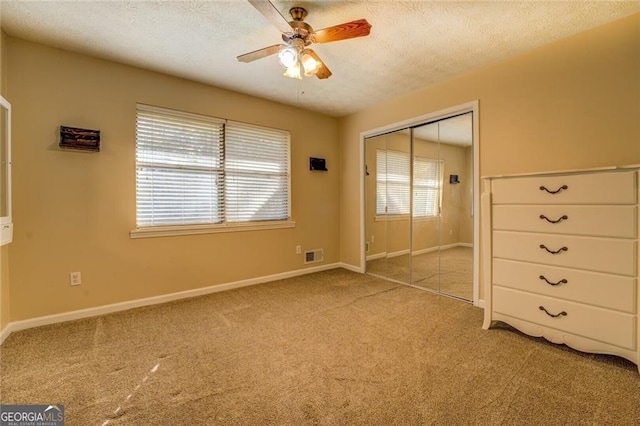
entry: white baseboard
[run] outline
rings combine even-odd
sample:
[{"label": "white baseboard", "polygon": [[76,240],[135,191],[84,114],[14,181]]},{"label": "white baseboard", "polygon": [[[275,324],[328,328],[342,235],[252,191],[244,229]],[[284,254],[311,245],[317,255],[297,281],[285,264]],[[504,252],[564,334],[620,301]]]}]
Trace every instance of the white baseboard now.
[{"label": "white baseboard", "polygon": [[1,330],[0,331],[0,346],[4,341],[11,333],[12,332],[11,323],[9,323],[5,325],[5,327]]},{"label": "white baseboard", "polygon": [[[437,246],[418,250],[412,252],[412,256],[415,256],[432,252],[439,250],[444,250],[457,247],[467,247],[472,248],[474,244],[470,243],[463,243],[459,242],[457,243],[453,243],[441,246]],[[366,261],[375,260],[380,258],[389,257],[389,258],[403,255],[409,253],[409,249],[395,252],[389,253],[384,252],[372,255],[366,256]]]},{"label": "white baseboard", "polygon": [[244,287],[318,272],[342,267],[357,272],[356,267],[339,263],[333,263],[276,274],[227,283],[163,295],[112,304],[34,318],[26,320],[9,322],[0,333],[0,345],[13,332],[41,326],[97,316],[136,308],[164,303]]},{"label": "white baseboard", "polygon": [[412,256],[416,256],[424,254],[433,252],[445,247],[434,246],[436,247],[433,247],[417,250],[412,253]]},{"label": "white baseboard", "polygon": [[353,272],[360,273],[365,273],[365,268],[360,266],[357,266],[349,264],[344,263],[340,262],[342,263],[339,263],[339,267],[349,270]]},{"label": "white baseboard", "polygon": [[402,250],[394,252],[388,253],[387,256],[389,258],[397,257],[405,255],[410,253],[410,249],[404,249],[406,250]]},{"label": "white baseboard", "polygon": [[485,300],[483,299],[479,299],[481,300],[478,300],[476,305],[474,306],[484,309],[485,307]]},{"label": "white baseboard", "polygon": [[453,243],[445,245],[432,247],[415,251],[412,256],[416,256],[422,254],[428,253],[439,250],[444,250],[453,248],[458,247],[473,247],[473,245],[469,243],[463,243],[457,242],[459,243]]},{"label": "white baseboard", "polygon": [[387,257],[387,253],[385,252],[375,254],[366,256],[366,261],[370,261],[378,259]]}]

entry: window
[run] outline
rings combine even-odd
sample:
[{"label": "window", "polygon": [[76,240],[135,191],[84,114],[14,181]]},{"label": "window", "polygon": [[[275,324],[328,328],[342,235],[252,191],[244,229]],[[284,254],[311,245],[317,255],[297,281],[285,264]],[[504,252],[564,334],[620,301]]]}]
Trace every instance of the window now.
[{"label": "window", "polygon": [[[387,150],[377,150],[376,155],[377,170],[376,177],[376,214],[379,216],[410,215],[410,157],[409,153]],[[438,216],[441,207],[442,189],[442,179],[444,168],[444,161],[415,156],[414,162],[413,197],[413,216],[426,218]]]},{"label": "window", "polygon": [[416,157],[414,161],[413,201],[414,217],[424,217],[426,218],[439,216],[441,208],[444,165],[444,161],[420,157]]},{"label": "window", "polygon": [[227,222],[287,220],[289,216],[289,134],[285,132],[236,122],[228,122],[226,126],[226,155],[225,162],[226,182],[225,201]]},{"label": "window", "polygon": [[401,152],[385,150],[378,150],[376,153],[377,171],[377,183],[376,190],[377,198],[376,207],[377,215],[394,215],[409,214],[410,192],[410,169],[409,154]]},{"label": "window", "polygon": [[199,115],[138,104],[136,130],[136,175],[137,224],[138,228],[184,225],[216,225],[221,226],[264,221],[287,221],[289,217],[289,133],[282,131]]}]

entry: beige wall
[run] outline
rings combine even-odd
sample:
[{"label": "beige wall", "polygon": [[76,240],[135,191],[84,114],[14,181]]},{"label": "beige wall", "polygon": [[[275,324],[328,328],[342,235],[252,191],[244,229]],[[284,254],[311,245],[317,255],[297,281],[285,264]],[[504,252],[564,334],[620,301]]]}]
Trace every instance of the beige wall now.
[{"label": "beige wall", "polygon": [[8,245],[5,245],[0,248],[0,332],[9,323],[10,317],[9,294],[10,287],[9,284],[9,249]]},{"label": "beige wall", "polygon": [[[0,247],[0,333],[10,321],[10,313],[9,296],[10,292],[9,277],[9,245],[4,245]],[[0,94],[5,97],[6,89],[6,66],[7,62],[5,57],[6,51],[5,33],[0,30]]]},{"label": "beige wall", "polygon": [[[296,270],[304,268],[303,255],[295,255],[295,245],[300,244],[305,249],[324,248],[325,264],[339,262],[339,184],[337,119],[200,84],[106,61],[71,53],[8,37],[8,94],[13,106],[14,176],[14,241],[11,247],[10,292],[12,321],[137,299]],[[129,233],[135,226],[135,102],[178,109],[289,130],[292,149],[292,218],[297,223],[294,229],[268,230],[130,240]],[[101,153],[88,153],[59,150],[58,145],[60,124],[101,130]],[[320,173],[308,171],[309,156],[326,157],[329,173]],[[69,287],[70,271],[81,271],[83,284],[77,287]]]},{"label": "beige wall", "polygon": [[340,119],[341,191],[340,195],[341,227],[340,239],[342,262],[360,267],[360,226],[362,219],[359,214],[360,186],[360,134],[364,132],[479,99],[480,159],[480,175],[487,175],[635,164],[640,163],[640,39],[640,13],[624,19],[560,41],[507,61],[492,65]]}]

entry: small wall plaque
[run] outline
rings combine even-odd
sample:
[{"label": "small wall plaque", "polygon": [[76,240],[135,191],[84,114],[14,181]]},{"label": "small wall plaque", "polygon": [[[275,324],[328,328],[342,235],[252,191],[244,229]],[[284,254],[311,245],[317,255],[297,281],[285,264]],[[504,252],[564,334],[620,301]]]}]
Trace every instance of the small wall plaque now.
[{"label": "small wall plaque", "polygon": [[326,167],[326,163],[325,159],[321,158],[318,158],[310,157],[310,170],[315,171],[329,171]]},{"label": "small wall plaque", "polygon": [[100,152],[100,130],[93,130],[69,127],[67,126],[60,126],[60,140],[59,147],[67,149],[72,149],[95,152]]}]

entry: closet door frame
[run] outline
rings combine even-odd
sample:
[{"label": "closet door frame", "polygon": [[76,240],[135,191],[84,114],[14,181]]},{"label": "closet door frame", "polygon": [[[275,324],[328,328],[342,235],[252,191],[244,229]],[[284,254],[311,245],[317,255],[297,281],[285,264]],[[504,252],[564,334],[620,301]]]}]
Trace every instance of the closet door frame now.
[{"label": "closet door frame", "polygon": [[360,234],[359,239],[361,272],[366,272],[366,234],[365,225],[366,221],[365,198],[366,191],[365,170],[365,139],[410,127],[414,127],[433,121],[441,120],[469,112],[473,112],[473,306],[484,307],[484,300],[481,300],[479,292],[480,288],[480,245],[479,204],[480,187],[479,164],[479,148],[480,144],[479,131],[479,100],[469,102],[418,116],[365,131],[360,133],[360,162]]}]

